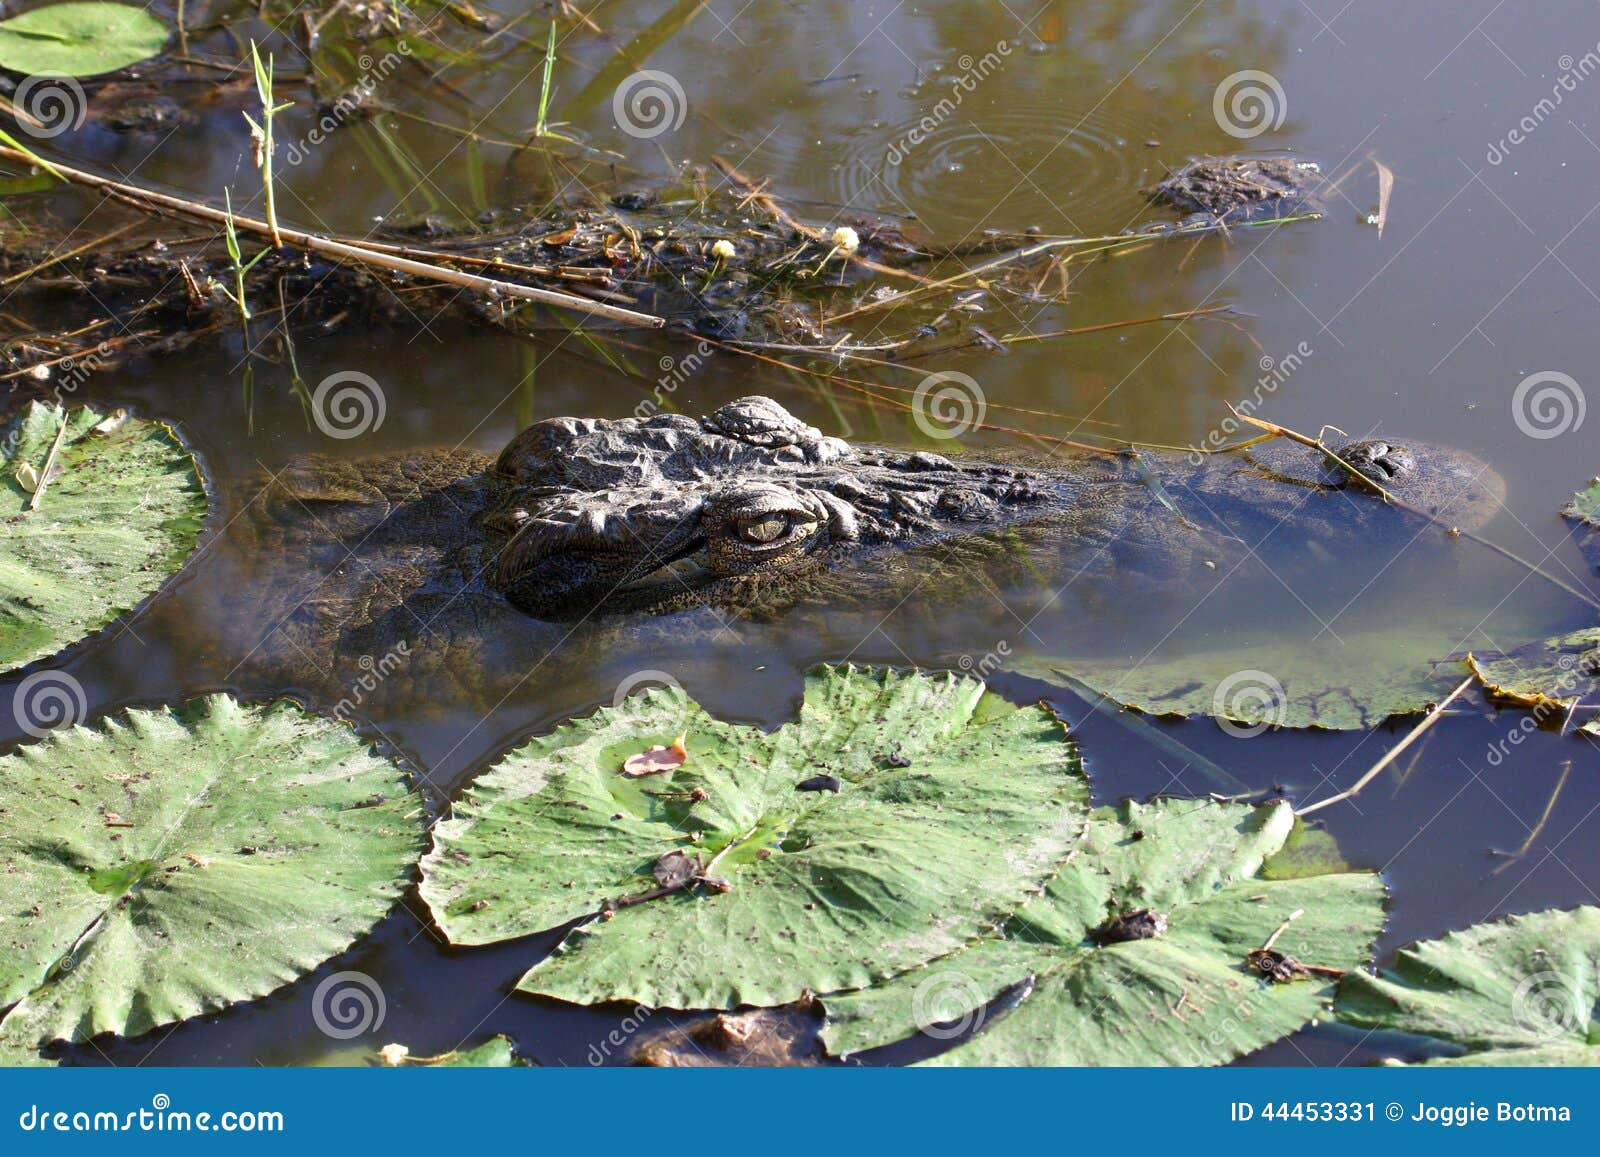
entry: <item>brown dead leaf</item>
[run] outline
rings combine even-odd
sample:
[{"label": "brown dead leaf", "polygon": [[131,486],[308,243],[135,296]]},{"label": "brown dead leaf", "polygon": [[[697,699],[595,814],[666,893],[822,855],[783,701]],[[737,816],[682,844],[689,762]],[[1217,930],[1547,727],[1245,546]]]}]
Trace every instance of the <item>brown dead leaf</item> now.
[{"label": "brown dead leaf", "polygon": [[628,757],[621,768],[624,774],[634,778],[665,773],[673,770],[687,761],[688,753],[685,744],[687,732],[682,732],[669,747],[654,746],[644,752]]}]

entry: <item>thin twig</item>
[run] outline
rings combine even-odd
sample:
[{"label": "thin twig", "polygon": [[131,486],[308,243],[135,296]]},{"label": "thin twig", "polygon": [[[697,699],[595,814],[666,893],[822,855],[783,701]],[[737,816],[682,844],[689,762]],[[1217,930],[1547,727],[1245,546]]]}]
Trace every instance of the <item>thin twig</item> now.
[{"label": "thin twig", "polygon": [[1444,709],[1476,682],[1476,676],[1469,675],[1414,729],[1399,743],[1391,749],[1349,789],[1299,810],[1296,814],[1301,818],[1324,808],[1354,797],[1373,779],[1388,766],[1404,751],[1424,734],[1444,715]]},{"label": "thin twig", "polygon": [[1283,933],[1287,931],[1293,922],[1304,914],[1304,909],[1295,909],[1287,918],[1267,939],[1259,950],[1263,952],[1270,951]]},{"label": "thin twig", "polygon": [[69,424],[67,413],[63,411],[58,429],[35,486],[28,505],[28,510],[35,510],[39,508],[45,492],[55,470]]},{"label": "thin twig", "polygon": [[[636,326],[659,328],[665,324],[662,318],[562,292],[468,274],[434,264],[389,255],[363,245],[281,227],[278,235],[285,244],[298,248],[474,290],[557,306]],[[101,175],[50,161],[47,168],[67,182],[97,189],[141,211],[158,214],[167,212],[224,226],[230,215],[206,204],[106,178]],[[270,239],[274,234],[266,222],[234,215],[234,228]],[[0,144],[0,158],[31,164],[39,160],[22,151]],[[438,254],[439,259],[449,260],[448,255]]]},{"label": "thin twig", "polygon": [[1498,875],[1526,855],[1546,826],[1552,814],[1558,798],[1562,791],[1572,770],[1572,760],[1564,761],[1562,772],[1537,824],[1529,833],[1526,839],[1516,852],[1508,854],[1506,862],[1494,870],[1493,875]]},{"label": "thin twig", "polygon": [[1463,537],[1496,553],[1544,579],[1564,592],[1596,609],[1600,609],[1600,601],[1571,585],[1511,551],[1479,535],[1447,524],[1435,515],[1407,503],[1347,462],[1322,441],[1278,424],[1243,413],[1228,403],[1229,411],[1237,418],[1276,435],[1317,450],[1347,473],[1356,485],[1374,494],[1395,507],[1424,520],[1454,537]]}]

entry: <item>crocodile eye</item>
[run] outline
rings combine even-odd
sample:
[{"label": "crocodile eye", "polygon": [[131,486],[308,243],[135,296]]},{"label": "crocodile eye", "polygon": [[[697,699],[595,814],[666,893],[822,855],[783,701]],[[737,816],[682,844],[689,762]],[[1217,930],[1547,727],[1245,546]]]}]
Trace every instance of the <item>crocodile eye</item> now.
[{"label": "crocodile eye", "polygon": [[758,544],[769,544],[779,540],[790,531],[793,521],[788,514],[772,513],[757,516],[739,521],[737,528],[739,536],[747,542]]}]

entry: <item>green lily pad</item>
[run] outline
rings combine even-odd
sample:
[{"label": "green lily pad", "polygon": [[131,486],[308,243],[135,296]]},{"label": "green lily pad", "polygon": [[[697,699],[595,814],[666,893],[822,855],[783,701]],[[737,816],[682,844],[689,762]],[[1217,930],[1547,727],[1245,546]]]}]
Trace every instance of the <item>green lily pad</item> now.
[{"label": "green lily pad", "polygon": [[312,1067],[346,1068],[353,1067],[413,1068],[420,1067],[465,1067],[488,1068],[527,1067],[529,1063],[514,1056],[510,1040],[503,1035],[496,1035],[478,1046],[434,1056],[420,1055],[398,1043],[387,1044],[376,1051],[369,1045],[338,1049],[311,1062]]},{"label": "green lily pad", "polygon": [[[87,407],[68,410],[35,402],[0,427],[0,518],[6,529],[0,540],[0,672],[49,655],[101,628],[154,592],[183,562],[196,545],[208,504],[194,459],[167,427],[151,421],[111,417]],[[36,509],[28,509],[36,495],[26,486],[44,471],[64,420],[66,429],[53,472]]]},{"label": "green lily pad", "polygon": [[8,1034],[0,1034],[0,1068],[37,1067],[54,1067],[57,1062],[44,1058],[33,1045],[18,1041]]},{"label": "green lily pad", "polygon": [[25,74],[85,77],[113,71],[160,54],[170,33],[164,23],[143,8],[97,0],[86,0],[39,7],[0,22],[0,66]]},{"label": "green lily pad", "polygon": [[343,724],[309,715],[288,702],[252,707],[218,694],[168,710],[131,710],[94,726],[61,730],[0,760],[0,1007],[18,1000],[0,1031],[17,1040],[83,1039],[105,1031],[132,1035],[274,991],[346,948],[385,914],[407,885],[423,841],[415,803],[402,776]]},{"label": "green lily pad", "polygon": [[471,1049],[455,1051],[440,1057],[427,1058],[407,1057],[402,1067],[459,1067],[492,1068],[525,1067],[527,1063],[514,1057],[510,1040],[502,1035],[498,1035]]},{"label": "green lily pad", "polygon": [[[557,953],[529,970],[518,987],[577,1003],[622,1000],[654,1007],[709,1008],[788,1003],[810,992],[863,987],[952,950],[1003,921],[1072,849],[1086,824],[1088,787],[1076,748],[1046,709],[1009,706],[972,678],[846,669],[823,669],[808,679],[799,719],[771,733],[713,720],[675,688],[655,688],[528,743],[475,782],[449,819],[436,827],[434,850],[424,859],[422,895],[452,943],[481,944],[521,936],[616,907],[611,917],[573,930]],[[638,779],[619,774],[626,757],[670,740],[687,729],[688,761],[669,773]],[[726,892],[699,884],[647,902],[626,903],[693,869],[683,857],[701,857],[701,873],[732,885]]]},{"label": "green lily pad", "polygon": [[1553,705],[1563,706],[1576,698],[1593,696],[1600,688],[1600,628],[1588,628],[1541,640],[1509,651],[1474,655],[1473,668],[1491,696],[1536,708]]},{"label": "green lily pad", "polygon": [[[1245,958],[1288,922],[1274,947],[1305,965],[1348,970],[1367,960],[1384,920],[1382,882],[1371,872],[1339,871],[1271,880],[1262,866],[1284,849],[1297,825],[1291,808],[1282,802],[1257,808],[1206,801],[1163,800],[1096,811],[1079,849],[1044,893],[1019,911],[1000,935],[866,992],[823,997],[829,1020],[822,1037],[832,1052],[846,1054],[893,1042],[918,1032],[944,1040],[977,1029],[967,1041],[927,1063],[943,1065],[1197,1065],[1222,1063],[1286,1036],[1319,1015],[1331,997],[1331,983],[1318,973],[1275,984],[1251,969]],[[1014,1008],[993,1016],[984,1007],[1007,990],[1025,994]],[[1114,936],[1159,929],[1157,935],[1118,941]]]},{"label": "green lily pad", "polygon": [[1352,973],[1341,982],[1336,1012],[1340,1019],[1356,1025],[1433,1037],[1467,1050],[1455,1063],[1600,1065],[1600,908],[1590,906],[1564,911],[1549,911],[1488,922],[1401,950],[1393,966],[1376,974]]},{"label": "green lily pad", "polygon": [[1585,489],[1577,492],[1562,510],[1562,514],[1577,525],[1579,546],[1590,566],[1600,571],[1600,479],[1593,479]]},{"label": "green lily pad", "polygon": [[1089,657],[1058,660],[1027,659],[1007,664],[1007,669],[1049,681],[1078,683],[1114,702],[1156,717],[1209,716],[1246,729],[1286,728],[1371,729],[1393,716],[1422,713],[1443,698],[1468,672],[1459,662],[1445,660],[1464,648],[1459,637],[1443,630],[1422,632],[1295,639],[1291,645],[1225,645],[1175,654],[1161,653],[1146,659]]},{"label": "green lily pad", "polygon": [[1336,841],[1326,830],[1298,819],[1283,846],[1264,861],[1261,871],[1263,878],[1278,880],[1348,872],[1352,870],[1341,854]]}]

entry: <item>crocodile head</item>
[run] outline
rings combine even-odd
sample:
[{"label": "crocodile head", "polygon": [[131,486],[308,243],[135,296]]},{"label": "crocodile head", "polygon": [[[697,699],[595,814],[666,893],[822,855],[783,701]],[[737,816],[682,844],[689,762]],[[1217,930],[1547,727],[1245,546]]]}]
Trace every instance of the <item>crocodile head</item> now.
[{"label": "crocodile head", "polygon": [[557,418],[534,424],[508,444],[493,468],[499,503],[487,523],[498,540],[491,582],[518,609],[540,618],[560,620],[623,612],[665,612],[703,605],[750,606],[801,587],[797,578],[827,570],[873,575],[859,564],[884,552],[901,571],[914,548],[1008,528],[1048,537],[1069,555],[1095,555],[1126,574],[1182,581],[1187,557],[1215,556],[1221,541],[1253,542],[1291,520],[1306,540],[1379,546],[1374,527],[1401,519],[1372,494],[1377,488],[1456,527],[1480,526],[1498,507],[1499,479],[1472,456],[1421,444],[1368,440],[1342,447],[1362,479],[1351,479],[1308,448],[1280,442],[1245,455],[1214,455],[1197,464],[1162,455],[1056,457],[1045,467],[998,464],[852,444],[823,434],[766,397],[729,402],[701,421],[674,414],[616,420]]},{"label": "crocodile head", "polygon": [[625,611],[661,612],[710,603],[740,603],[780,579],[789,582],[846,554],[857,556],[875,547],[920,545],[954,530],[1001,526],[1057,500],[1047,474],[1016,467],[960,464],[932,454],[855,447],[801,422],[768,397],[749,397],[726,404],[701,421],[677,415],[611,420],[560,418],[539,422],[515,437],[494,466],[506,497],[490,522],[510,535],[491,581],[519,608],[538,617],[559,619]]}]

